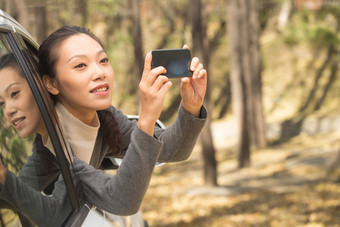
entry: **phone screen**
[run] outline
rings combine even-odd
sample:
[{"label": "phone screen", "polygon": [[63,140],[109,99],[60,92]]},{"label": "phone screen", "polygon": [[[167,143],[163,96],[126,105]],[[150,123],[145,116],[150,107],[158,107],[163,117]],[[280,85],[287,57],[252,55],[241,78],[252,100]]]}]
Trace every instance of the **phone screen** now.
[{"label": "phone screen", "polygon": [[190,50],[188,49],[157,49],[151,51],[152,55],[152,68],[154,68],[160,66],[164,66],[167,71],[165,75],[166,76],[170,78],[181,77],[190,77],[192,76],[192,72],[190,69],[191,57]]}]

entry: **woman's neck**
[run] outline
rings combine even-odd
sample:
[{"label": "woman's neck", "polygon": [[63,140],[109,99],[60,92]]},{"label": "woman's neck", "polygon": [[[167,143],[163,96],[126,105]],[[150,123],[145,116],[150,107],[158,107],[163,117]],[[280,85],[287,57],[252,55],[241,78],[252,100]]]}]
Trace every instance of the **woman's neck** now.
[{"label": "woman's neck", "polygon": [[37,133],[41,135],[43,142],[46,143],[48,139],[48,135],[49,137],[47,129],[44,124],[39,131]]},{"label": "woman's neck", "polygon": [[96,111],[93,112],[85,114],[76,115],[70,112],[73,115],[81,121],[86,124],[90,126],[93,126],[94,127],[98,125],[97,123],[96,116]]},{"label": "woman's neck", "polygon": [[96,110],[92,110],[84,109],[85,110],[75,109],[73,108],[63,104],[64,103],[60,103],[70,114],[77,118],[85,124],[91,126],[95,127],[98,126],[97,115]]}]

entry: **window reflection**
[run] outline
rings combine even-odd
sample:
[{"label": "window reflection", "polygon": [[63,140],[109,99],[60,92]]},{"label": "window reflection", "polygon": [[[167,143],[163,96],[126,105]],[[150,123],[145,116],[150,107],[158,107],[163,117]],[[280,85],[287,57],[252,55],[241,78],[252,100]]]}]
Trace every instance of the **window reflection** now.
[{"label": "window reflection", "polygon": [[[0,155],[3,165],[0,165],[0,226],[35,226],[29,219],[41,224],[46,222],[46,218],[49,217],[49,221],[60,227],[62,223],[71,212],[71,208],[68,204],[66,194],[66,189],[61,183],[59,187],[58,198],[51,198],[45,194],[51,194],[60,173],[60,168],[53,154],[46,150],[42,143],[41,135],[48,136],[47,132],[43,119],[28,82],[21,68],[23,62],[17,62],[15,54],[11,52],[10,46],[6,42],[5,35],[0,33]],[[22,50],[28,67],[37,67],[34,56],[28,55],[28,50]],[[55,211],[62,207],[63,209],[56,216]],[[30,68],[30,73],[36,72],[36,69]],[[48,165],[49,169],[45,168],[44,164]],[[4,166],[7,168],[7,172],[3,170]],[[47,171],[51,169],[51,173]]]},{"label": "window reflection", "polygon": [[[3,108],[1,106],[0,111],[0,154],[1,160],[5,167],[12,172],[17,175],[18,173],[26,162],[29,155],[31,155],[31,149],[32,145],[33,137],[32,135],[24,139],[19,134],[14,128],[9,121],[5,119]],[[5,200],[0,200],[0,208],[2,208],[0,211],[0,226],[20,226],[19,218],[17,212],[12,211],[9,204]],[[6,50],[10,49],[5,38],[3,34],[0,34],[0,57],[12,55]],[[22,220],[22,225],[25,226],[25,218],[21,218]],[[17,71],[21,69],[17,67]],[[0,102],[4,102],[2,99]]]}]

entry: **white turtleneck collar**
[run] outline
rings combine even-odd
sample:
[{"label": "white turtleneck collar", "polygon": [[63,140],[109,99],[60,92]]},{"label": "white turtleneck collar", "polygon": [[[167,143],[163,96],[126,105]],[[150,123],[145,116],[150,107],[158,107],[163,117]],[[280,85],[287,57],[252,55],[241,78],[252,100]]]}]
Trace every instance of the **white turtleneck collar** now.
[{"label": "white turtleneck collar", "polygon": [[[63,131],[65,134],[66,138],[70,145],[75,155],[76,156],[83,161],[89,164],[92,156],[93,150],[100,125],[100,123],[97,114],[95,119],[97,123],[95,127],[87,125],[67,111],[65,107],[59,102],[55,106],[58,117],[62,125]],[[53,147],[49,137],[47,143],[44,145],[47,147],[55,154]]]}]

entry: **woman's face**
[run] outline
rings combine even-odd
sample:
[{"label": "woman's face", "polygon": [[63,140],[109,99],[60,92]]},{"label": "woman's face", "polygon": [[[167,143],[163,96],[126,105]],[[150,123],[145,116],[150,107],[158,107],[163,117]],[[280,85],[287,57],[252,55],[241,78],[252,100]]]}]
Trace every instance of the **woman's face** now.
[{"label": "woman's face", "polygon": [[63,41],[57,50],[56,79],[53,86],[55,89],[53,93],[58,95],[58,99],[69,112],[84,122],[89,124],[93,118],[96,110],[99,110],[107,108],[111,105],[114,73],[113,69],[110,63],[109,63],[107,55],[99,43],[86,34],[78,34],[70,37]]},{"label": "woman's face", "polygon": [[41,115],[32,93],[30,89],[26,80],[12,67],[7,67],[0,70],[0,102],[5,118],[12,124],[19,134],[23,138],[30,136],[34,133],[38,133],[44,135],[46,131]]}]

